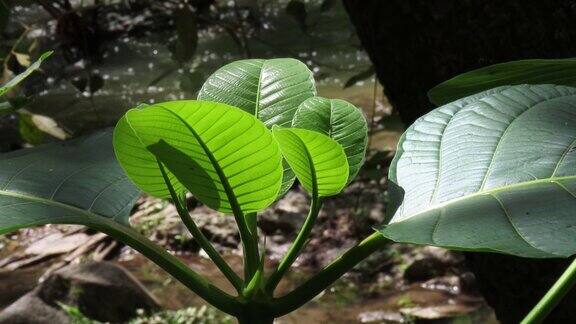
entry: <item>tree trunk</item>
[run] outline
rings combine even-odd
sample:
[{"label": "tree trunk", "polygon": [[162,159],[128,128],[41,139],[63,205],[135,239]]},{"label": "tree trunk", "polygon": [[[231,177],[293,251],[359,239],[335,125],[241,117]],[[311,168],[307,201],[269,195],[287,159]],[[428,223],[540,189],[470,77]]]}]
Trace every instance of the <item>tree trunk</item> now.
[{"label": "tree trunk", "polygon": [[[576,57],[576,0],[342,0],[363,44],[375,66],[378,78],[383,85],[388,98],[407,125],[433,108],[426,95],[428,90],[439,83],[466,71],[496,63],[526,58],[553,58]],[[504,323],[518,323],[537,302],[568,265],[569,259],[542,260],[521,259],[516,257],[484,253],[473,254],[469,253],[467,257],[470,269],[475,273],[479,286],[488,302],[494,309],[500,321]],[[576,292],[572,291],[550,316],[547,323],[568,323],[576,319]]]},{"label": "tree trunk", "polygon": [[398,111],[405,123],[409,124],[432,108],[426,96],[428,90],[439,83],[466,71],[496,63],[525,58],[555,58],[576,56],[576,0],[347,0],[343,1],[363,45],[376,68],[377,75],[384,87],[389,100]]}]

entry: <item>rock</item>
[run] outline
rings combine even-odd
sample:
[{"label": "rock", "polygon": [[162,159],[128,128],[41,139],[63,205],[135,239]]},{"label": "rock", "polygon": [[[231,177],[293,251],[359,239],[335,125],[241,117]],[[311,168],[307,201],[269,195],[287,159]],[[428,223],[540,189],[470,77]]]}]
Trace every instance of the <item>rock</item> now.
[{"label": "rock", "polygon": [[240,243],[240,236],[233,216],[220,213],[210,209],[206,206],[199,206],[191,212],[191,216],[198,227],[210,241],[225,247],[236,248]]},{"label": "rock", "polygon": [[9,306],[0,313],[0,323],[5,324],[40,324],[53,323],[66,324],[71,323],[70,318],[59,307],[55,307],[46,303],[45,301],[32,293],[28,293]]},{"label": "rock", "polygon": [[27,255],[52,255],[68,253],[76,249],[86,243],[91,237],[85,233],[77,233],[66,236],[62,233],[58,232],[47,236],[27,247],[24,253]]},{"label": "rock", "polygon": [[402,314],[409,316],[414,317],[421,319],[432,320],[436,320],[446,318],[452,318],[468,314],[474,311],[480,307],[477,305],[453,304],[447,304],[445,305],[434,305],[423,307],[419,307],[403,308],[400,310]]},{"label": "rock", "polygon": [[415,260],[405,269],[403,278],[409,282],[421,281],[425,281],[435,277],[441,276],[445,273],[446,267],[444,263],[437,259],[433,258],[423,258]]},{"label": "rock", "polygon": [[363,312],[358,315],[358,321],[361,323],[407,323],[403,315],[397,312],[389,311],[371,311],[369,312]]},{"label": "rock", "polygon": [[452,269],[459,268],[463,263],[464,259],[462,254],[454,252],[441,248],[428,246],[418,250],[418,255],[408,266],[405,270],[403,276],[408,282],[425,281],[436,277],[443,276],[450,273]]},{"label": "rock", "polygon": [[308,204],[306,194],[300,191],[290,191],[273,206],[265,210],[259,217],[258,226],[266,235],[272,235],[280,233],[285,235],[288,234],[294,234],[299,230],[306,217],[308,210]]},{"label": "rock", "polygon": [[[159,309],[159,304],[134,277],[121,267],[109,262],[95,262],[79,265],[75,265],[64,268],[55,272],[33,290],[15,302],[0,314],[0,323],[14,323],[14,320],[20,320],[16,323],[67,323],[55,319],[65,315],[58,303],[75,306],[86,316],[99,321],[116,323],[128,320],[135,315],[138,308],[147,311]],[[33,307],[26,306],[33,302]],[[46,320],[51,318],[55,320]]]},{"label": "rock", "polygon": [[462,292],[462,283],[460,277],[453,275],[447,276],[434,278],[427,281],[421,284],[421,288],[422,287],[426,289],[443,291],[454,295],[458,294]]}]

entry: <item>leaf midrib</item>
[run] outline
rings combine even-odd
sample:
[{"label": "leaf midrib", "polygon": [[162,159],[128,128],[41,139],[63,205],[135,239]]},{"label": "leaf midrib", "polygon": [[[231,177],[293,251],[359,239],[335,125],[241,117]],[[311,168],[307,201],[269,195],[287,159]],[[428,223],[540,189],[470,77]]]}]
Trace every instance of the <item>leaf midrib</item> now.
[{"label": "leaf midrib", "polygon": [[501,192],[514,189],[531,186],[532,185],[544,184],[545,183],[556,184],[560,181],[571,180],[576,180],[576,175],[572,176],[554,177],[535,180],[522,182],[496,188],[488,190],[479,191],[472,194],[467,195],[456,198],[443,202],[439,204],[433,205],[423,210],[404,218],[403,220],[396,222],[392,222],[388,224],[392,224],[407,221],[412,218],[416,217],[432,210],[439,209],[458,202],[466,200],[471,199],[485,195],[492,195]]},{"label": "leaf midrib", "polygon": [[[509,133],[512,126],[516,122],[521,119],[521,117],[543,104],[552,102],[553,101],[574,95],[573,93],[569,93],[571,94],[558,96],[547,100],[543,100],[536,103],[527,107],[528,108],[513,118],[504,131],[500,137],[492,155],[490,162],[487,169],[480,186],[479,190],[482,191],[491,175],[493,171],[493,164],[496,159],[496,155],[500,152],[499,150],[504,139]],[[563,162],[561,160],[559,163]]]},{"label": "leaf midrib", "polygon": [[218,176],[225,191],[231,207],[233,213],[239,217],[244,217],[244,215],[233,190],[228,180],[218,162],[206,144],[200,136],[186,120],[173,111],[164,107],[160,107],[158,108],[163,109],[174,116],[182,122],[197,140],[200,145],[208,157]]},{"label": "leaf midrib", "polygon": [[65,209],[87,216],[91,217],[95,217],[110,218],[100,214],[94,213],[84,209],[63,203],[57,201],[39,197],[29,195],[21,193],[6,191],[0,191],[0,196],[12,197],[13,198],[23,199],[29,201]]},{"label": "leaf midrib", "polygon": [[264,70],[266,62],[266,60],[263,60],[261,65],[257,82],[257,91],[256,95],[255,102],[254,116],[259,119],[260,103],[260,97],[262,86],[262,77]]}]

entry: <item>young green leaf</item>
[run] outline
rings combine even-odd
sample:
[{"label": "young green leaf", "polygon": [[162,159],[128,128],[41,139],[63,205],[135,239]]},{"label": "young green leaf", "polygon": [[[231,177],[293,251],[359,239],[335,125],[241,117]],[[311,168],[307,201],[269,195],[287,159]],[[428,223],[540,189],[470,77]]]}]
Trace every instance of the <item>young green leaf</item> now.
[{"label": "young green leaf", "polygon": [[107,130],[88,136],[68,141],[49,144],[4,154],[0,154],[0,224],[0,235],[20,228],[54,223],[109,226],[113,223],[127,225],[129,213],[139,193],[126,176],[116,161],[112,149],[111,131]]},{"label": "young green leaf", "polygon": [[273,134],[279,145],[283,155],[296,175],[303,187],[313,196],[329,196],[337,194],[345,187],[348,177],[349,169],[345,154],[341,145],[329,137],[323,134],[309,130],[293,128],[285,128],[273,127]]},{"label": "young green leaf", "polygon": [[[285,126],[290,126],[295,112],[300,104],[305,100],[316,95],[316,89],[313,74],[304,63],[292,58],[266,59],[250,59],[235,61],[219,69],[208,78],[199,92],[197,99],[225,103],[242,109],[256,116],[270,128],[274,125]],[[283,195],[292,185],[295,177],[288,165],[284,162],[284,173],[281,190],[279,196]]]},{"label": "young green leaf", "polygon": [[461,74],[436,86],[429,91],[428,96],[431,102],[439,106],[470,95],[500,86],[509,85],[532,84],[552,84],[572,86],[576,86],[576,59],[531,59],[508,62],[492,65]]},{"label": "young green leaf", "polygon": [[261,210],[274,201],[279,191],[282,177],[281,155],[278,147],[266,126],[251,115],[237,108],[220,103],[197,101],[175,101],[153,105],[140,109],[132,109],[120,120],[115,130],[114,145],[118,160],[129,176],[142,190],[159,197],[169,197],[169,192],[157,164],[157,159],[167,167],[170,180],[176,192],[180,193],[186,188],[202,202],[213,209],[226,213],[230,213],[238,209],[245,214]]},{"label": "young green leaf", "polygon": [[39,59],[28,67],[25,71],[20,74],[16,76],[5,84],[0,87],[0,96],[2,96],[12,88],[18,84],[26,78],[33,72],[39,69],[43,61],[52,55],[53,51],[49,51],[41,55]]},{"label": "young green leaf", "polygon": [[402,138],[399,149],[390,169],[391,179],[404,189],[404,199],[389,224],[380,230],[387,237],[396,241],[440,246],[466,250],[499,252],[528,257],[564,257],[576,253],[576,141],[576,88],[550,85],[523,85],[496,88],[438,108],[416,121],[406,132]]},{"label": "young green leaf", "polygon": [[320,97],[314,97],[308,99],[301,104],[296,113],[292,123],[292,127],[313,130],[327,135],[343,146],[349,165],[349,173],[348,182],[351,182],[357,174],[364,161],[364,157],[368,141],[368,129],[366,119],[361,111],[351,104],[343,100],[335,99],[328,99]]},{"label": "young green leaf", "polygon": [[305,64],[295,59],[288,58],[268,59],[251,59],[235,61],[219,69],[207,79],[198,95],[198,99],[225,103],[242,109],[256,116],[270,128],[274,125],[283,126],[290,126],[293,116],[300,103],[316,94],[315,84],[312,73]]}]

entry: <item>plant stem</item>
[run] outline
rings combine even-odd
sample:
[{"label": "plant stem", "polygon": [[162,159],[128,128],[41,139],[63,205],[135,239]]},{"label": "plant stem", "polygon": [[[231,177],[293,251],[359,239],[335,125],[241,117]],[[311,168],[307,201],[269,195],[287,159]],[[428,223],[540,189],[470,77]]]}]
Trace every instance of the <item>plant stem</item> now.
[{"label": "plant stem", "polygon": [[243,305],[233,297],[229,295],[213,285],[177,258],[132,229],[128,227],[107,219],[103,220],[99,219],[94,221],[86,220],[83,224],[109,235],[123,242],[138,251],[183,284],[192,291],[209,303],[222,311],[235,316],[242,313],[243,309]]},{"label": "plant stem", "polygon": [[197,226],[186,209],[183,206],[183,201],[179,202],[175,200],[174,202],[177,208],[179,214],[183,222],[200,246],[207,254],[212,259],[215,264],[239,293],[241,293],[243,288],[243,281],[231,268]]},{"label": "plant stem", "polygon": [[389,241],[381,233],[375,232],[357,245],[350,249],[322,270],[303,284],[291,292],[273,301],[271,308],[275,317],[279,317],[295,310],[309,301],[332,284],[348,271],[371,254],[384,247]]},{"label": "plant stem", "polygon": [[307,241],[315,222],[321,208],[322,203],[318,196],[314,194],[310,207],[309,213],[295,240],[286,254],[281,261],[276,271],[271,275],[266,284],[265,291],[272,295],[279,282],[291,266],[307,243]]},{"label": "plant stem", "polygon": [[576,258],[567,268],[565,271],[545,295],[523,320],[520,324],[529,324],[542,323],[549,314],[572,288],[576,282]]},{"label": "plant stem", "polygon": [[[234,216],[238,226],[243,247],[244,263],[245,284],[249,283],[258,270],[260,262],[259,257],[257,232],[250,230],[250,226],[246,219],[248,217],[256,218],[256,214],[249,214],[245,216],[240,209],[233,208],[234,209]],[[251,220],[250,224],[255,224],[256,222]]]},{"label": "plant stem", "polygon": [[191,217],[186,207],[184,195],[179,196],[175,191],[165,170],[160,161],[157,162],[165,183],[169,191],[175,206],[181,219],[199,245],[203,249],[238,292],[240,294],[243,288],[243,282],[230,267],[205,236],[199,229]]}]

